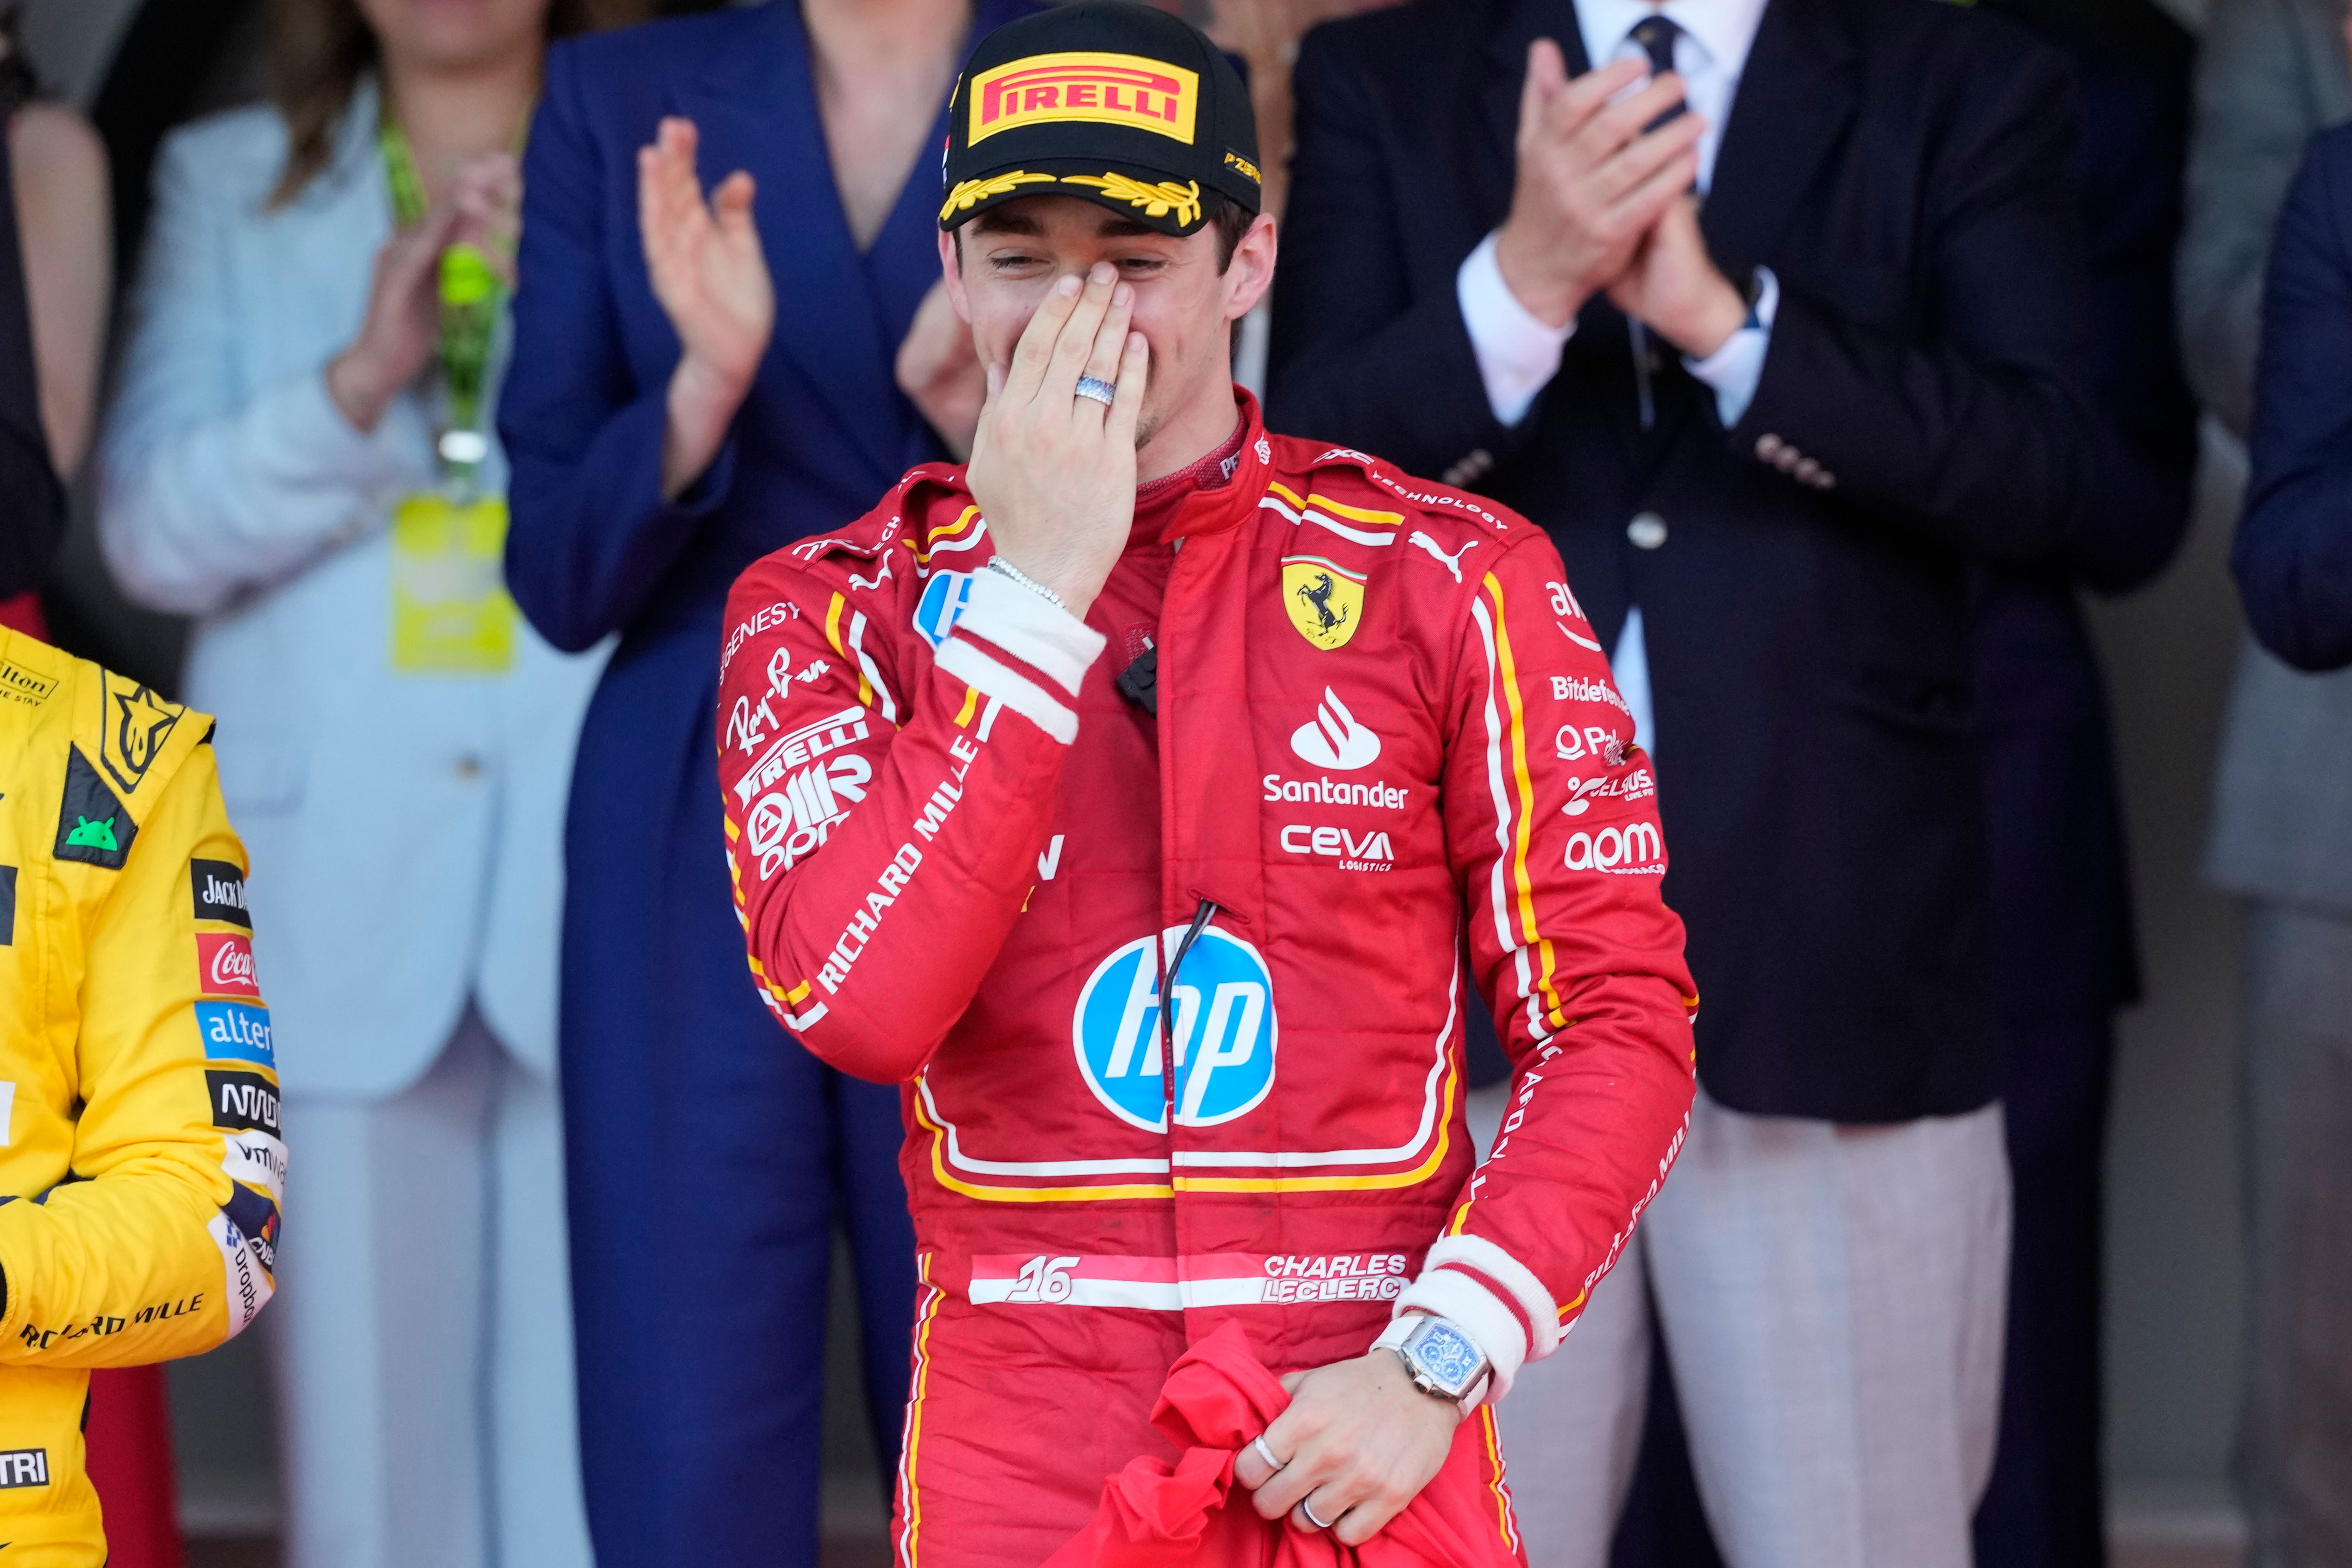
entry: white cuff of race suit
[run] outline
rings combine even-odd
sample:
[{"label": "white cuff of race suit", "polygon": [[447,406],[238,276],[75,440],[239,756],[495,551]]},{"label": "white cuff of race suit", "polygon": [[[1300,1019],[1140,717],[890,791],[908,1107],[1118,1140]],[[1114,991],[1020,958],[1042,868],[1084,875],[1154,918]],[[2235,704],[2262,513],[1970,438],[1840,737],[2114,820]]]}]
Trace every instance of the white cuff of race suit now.
[{"label": "white cuff of race suit", "polygon": [[1394,1311],[1421,1310],[1448,1319],[1471,1336],[1488,1358],[1493,1376],[1486,1398],[1489,1404],[1507,1394],[1522,1363],[1550,1354],[1561,1339],[1557,1304],[1531,1271],[1494,1243],[1471,1234],[1443,1237],[1428,1252],[1421,1276],[1399,1297]]},{"label": "white cuff of race suit", "polygon": [[[956,633],[938,649],[937,667],[1021,715],[1066,745],[1076,735],[1076,713],[1063,696],[1076,697],[1086,672],[1106,646],[1106,638],[1072,614],[1001,574],[983,571],[971,575],[967,601],[956,623]],[[1027,665],[1061,689],[1058,692],[1016,670],[965,636],[965,632]]]}]

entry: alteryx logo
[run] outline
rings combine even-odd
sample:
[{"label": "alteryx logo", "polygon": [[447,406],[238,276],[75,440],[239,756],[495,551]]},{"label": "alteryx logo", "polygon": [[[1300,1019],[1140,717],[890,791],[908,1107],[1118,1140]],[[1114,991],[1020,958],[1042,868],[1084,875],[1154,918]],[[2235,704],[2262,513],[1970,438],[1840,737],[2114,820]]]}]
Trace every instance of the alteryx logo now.
[{"label": "alteryx logo", "polygon": [[[1244,1115],[1264,1101],[1275,1079],[1277,1026],[1267,966],[1252,945],[1220,930],[1208,927],[1185,953],[1174,990],[1172,1096],[1178,1125],[1215,1125]],[[1169,1089],[1165,1082],[1158,969],[1151,938],[1145,936],[1118,948],[1098,965],[1081,991],[1072,1026],[1078,1068],[1097,1099],[1122,1121],[1147,1131],[1166,1131]],[[1179,926],[1161,933],[1163,951],[1171,959],[1186,928]]]},{"label": "alteryx logo", "polygon": [[936,649],[945,643],[970,598],[972,578],[971,574],[937,571],[929,577],[913,616],[913,627]]},{"label": "alteryx logo", "polygon": [[198,1002],[194,1007],[208,1059],[235,1059],[275,1068],[269,1013],[266,1008],[233,1003]]}]

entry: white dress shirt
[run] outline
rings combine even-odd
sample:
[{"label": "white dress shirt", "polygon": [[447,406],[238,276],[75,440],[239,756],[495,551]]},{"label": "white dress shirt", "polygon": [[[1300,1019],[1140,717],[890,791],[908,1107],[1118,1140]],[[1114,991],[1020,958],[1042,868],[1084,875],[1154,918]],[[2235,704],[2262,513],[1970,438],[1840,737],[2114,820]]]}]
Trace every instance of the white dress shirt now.
[{"label": "white dress shirt", "polygon": [[[1674,63],[1685,84],[1686,107],[1706,122],[1697,150],[1699,191],[1708,190],[1722,134],[1767,0],[1576,0],[1576,13],[1586,56],[1596,68],[1620,58],[1646,58],[1646,52],[1631,35],[1636,24],[1661,14],[1679,26]],[[1457,298],[1491,407],[1500,424],[1517,426],[1557,372],[1575,320],[1555,328],[1528,310],[1508,288],[1496,261],[1496,235],[1489,233],[1457,272]],[[1778,280],[1759,267],[1754,327],[1742,327],[1706,358],[1683,360],[1690,374],[1714,390],[1719,419],[1727,428],[1736,424],[1752,399],[1760,376],[1779,299]],[[1636,742],[1654,752],[1655,740],[1640,610],[1631,606],[1612,664],[1634,718]]]}]

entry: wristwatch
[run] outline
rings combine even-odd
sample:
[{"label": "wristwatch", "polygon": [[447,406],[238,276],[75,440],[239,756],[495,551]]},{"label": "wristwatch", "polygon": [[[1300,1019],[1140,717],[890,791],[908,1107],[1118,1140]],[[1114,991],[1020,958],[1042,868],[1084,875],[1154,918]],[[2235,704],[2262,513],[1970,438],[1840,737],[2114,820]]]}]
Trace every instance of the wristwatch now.
[{"label": "wristwatch", "polygon": [[1450,1320],[1432,1314],[1408,1313],[1394,1319],[1375,1342],[1375,1348],[1388,1348],[1399,1355],[1416,1387],[1425,1394],[1450,1401],[1465,1415],[1483,1399],[1491,1372],[1489,1359],[1467,1332]]}]

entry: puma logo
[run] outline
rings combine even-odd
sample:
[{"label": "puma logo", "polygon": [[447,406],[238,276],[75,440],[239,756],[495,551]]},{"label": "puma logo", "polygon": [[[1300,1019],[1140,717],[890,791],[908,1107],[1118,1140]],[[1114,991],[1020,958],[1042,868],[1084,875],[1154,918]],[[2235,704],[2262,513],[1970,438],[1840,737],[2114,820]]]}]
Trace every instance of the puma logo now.
[{"label": "puma logo", "polygon": [[1422,547],[1440,563],[1445,567],[1457,584],[1462,581],[1460,560],[1469,550],[1476,547],[1478,541],[1472,540],[1450,555],[1440,548],[1426,532],[1415,531],[1409,538],[1408,542]]}]

